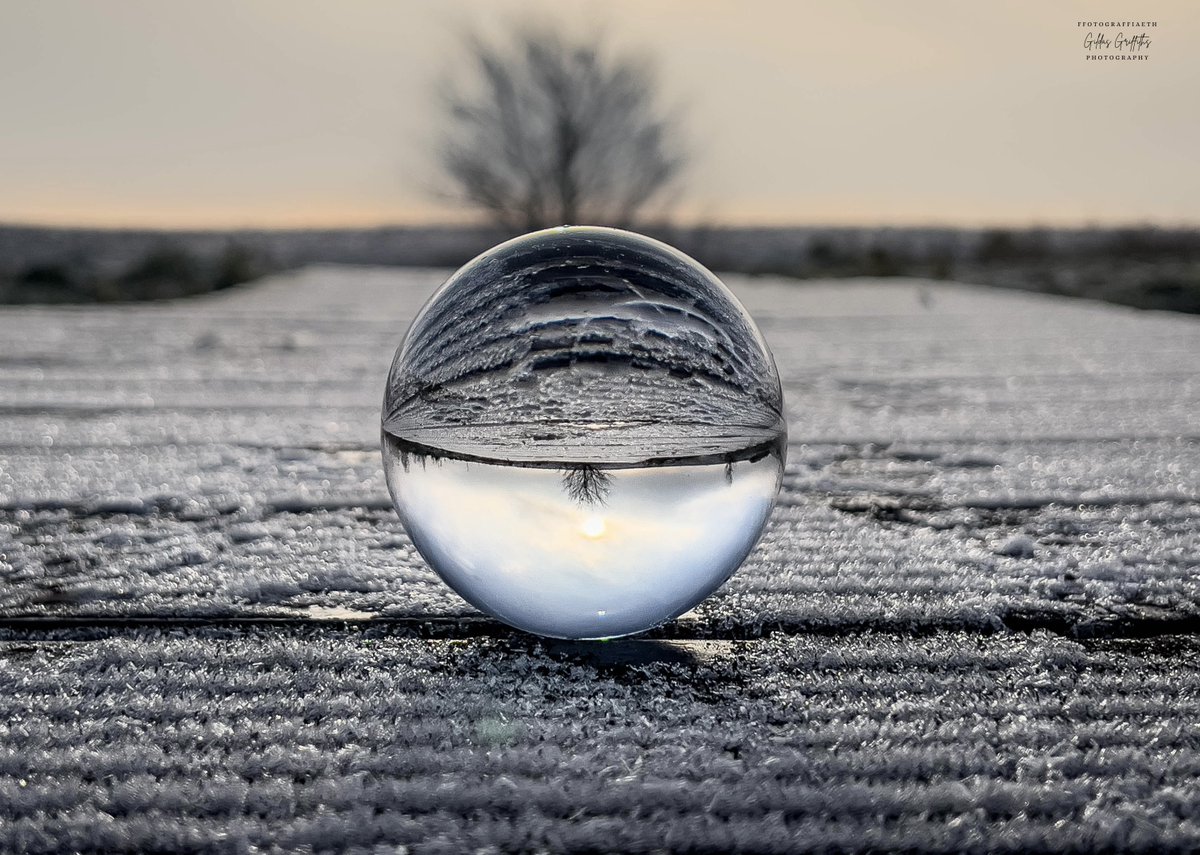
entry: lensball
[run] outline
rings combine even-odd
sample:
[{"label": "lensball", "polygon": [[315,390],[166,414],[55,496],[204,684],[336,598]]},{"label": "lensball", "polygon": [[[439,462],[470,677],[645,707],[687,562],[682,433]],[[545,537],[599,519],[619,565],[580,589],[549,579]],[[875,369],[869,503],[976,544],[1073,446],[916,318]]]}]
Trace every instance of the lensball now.
[{"label": "lensball", "polygon": [[546,636],[576,639],[612,638],[645,631],[693,608],[729,578],[753,549],[766,524],[780,487],[786,451],[786,426],[779,378],[771,353],[753,321],[726,287],[702,265],[663,243],[626,231],[594,227],[564,227],[530,233],[488,250],[455,272],[421,310],[397,351],[388,377],[382,415],[382,443],[387,483],[401,520],[419,553],[442,579],[473,606],[516,628]]}]

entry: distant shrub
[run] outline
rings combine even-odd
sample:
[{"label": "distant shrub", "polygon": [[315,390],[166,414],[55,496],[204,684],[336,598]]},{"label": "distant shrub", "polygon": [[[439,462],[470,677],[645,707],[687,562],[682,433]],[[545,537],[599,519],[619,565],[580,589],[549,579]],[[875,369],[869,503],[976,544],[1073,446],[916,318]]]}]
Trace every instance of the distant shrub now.
[{"label": "distant shrub", "polygon": [[0,276],[0,303],[57,303],[124,302],[179,298],[224,289],[256,279],[271,271],[265,251],[230,242],[219,252],[194,248],[167,240],[154,244],[140,253],[125,254],[123,264],[119,259],[105,258],[99,253],[71,255],[68,262],[34,262]]},{"label": "distant shrub", "polygon": [[1156,276],[1144,282],[1109,295],[1110,299],[1140,308],[1200,313],[1200,273],[1193,271],[1191,275],[1182,274],[1175,276],[1167,275]]},{"label": "distant shrub", "polygon": [[930,267],[930,276],[935,279],[942,280],[946,280],[952,278],[954,269],[954,264],[953,260],[949,255],[941,254],[933,257]]},{"label": "distant shrub", "polygon": [[809,249],[809,258],[814,267],[820,269],[832,267],[838,262],[840,255],[831,243],[825,240],[818,239],[811,243]]},{"label": "distant shrub", "polygon": [[238,244],[229,244],[217,258],[205,258],[181,246],[170,244],[163,244],[152,249],[120,275],[105,281],[99,286],[97,298],[106,301],[131,301],[169,299],[195,295],[228,288],[253,280],[270,271],[261,254]]},{"label": "distant shrub", "polygon": [[34,303],[50,303],[75,302],[81,299],[87,299],[90,292],[89,284],[81,274],[65,265],[55,264],[34,264],[15,274],[5,289],[5,302]]},{"label": "distant shrub", "polygon": [[977,254],[979,260],[985,262],[1011,260],[1018,255],[1016,245],[1012,234],[1004,230],[990,230],[983,234]]},{"label": "distant shrub", "polygon": [[218,260],[212,282],[212,290],[222,290],[254,280],[269,272],[269,266],[260,254],[242,245],[234,243],[228,246]]},{"label": "distant shrub", "polygon": [[882,247],[874,247],[867,252],[865,267],[865,275],[877,277],[890,277],[903,275],[907,268],[902,259],[896,257],[893,253]]},{"label": "distant shrub", "polygon": [[118,300],[144,300],[176,297],[199,293],[211,289],[205,285],[203,263],[191,253],[179,246],[163,245],[152,250],[112,283],[112,297]]},{"label": "distant shrub", "polygon": [[17,278],[20,283],[28,285],[35,285],[55,287],[74,287],[74,278],[66,268],[60,265],[35,265],[22,272]]}]

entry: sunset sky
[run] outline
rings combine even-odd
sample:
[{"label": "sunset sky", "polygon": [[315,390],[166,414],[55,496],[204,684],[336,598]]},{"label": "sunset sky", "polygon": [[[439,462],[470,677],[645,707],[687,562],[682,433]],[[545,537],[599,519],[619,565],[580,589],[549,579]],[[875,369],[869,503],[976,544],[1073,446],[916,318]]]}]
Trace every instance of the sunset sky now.
[{"label": "sunset sky", "polygon": [[[0,222],[190,227],[355,225],[460,219],[470,213],[439,200],[435,145],[439,127],[435,83],[462,61],[461,32],[470,25],[486,35],[519,18],[557,21],[578,33],[603,30],[613,44],[653,54],[666,100],[684,114],[693,158],[676,211],[681,220],[791,224],[1200,223],[1200,4],[1189,0],[1137,3],[930,0],[811,2],[632,0],[535,2],[400,0],[211,0],[204,2],[51,0],[4,3],[0,13]],[[1085,61],[1081,20],[1130,20],[1157,20],[1146,62]]]}]

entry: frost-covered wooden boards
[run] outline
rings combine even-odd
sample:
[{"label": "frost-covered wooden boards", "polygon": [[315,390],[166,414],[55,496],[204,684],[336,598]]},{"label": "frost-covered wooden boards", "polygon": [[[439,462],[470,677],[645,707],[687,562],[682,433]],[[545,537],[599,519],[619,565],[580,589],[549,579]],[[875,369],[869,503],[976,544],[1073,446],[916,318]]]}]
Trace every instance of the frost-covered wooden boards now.
[{"label": "frost-covered wooden boards", "polygon": [[[708,635],[753,632],[763,625],[800,627],[1053,625],[1094,633],[1133,621],[1189,621],[1200,615],[1200,380],[1200,320],[1020,293],[917,281],[797,282],[727,277],[770,340],[786,387],[792,443],[784,493],[765,540],[742,570],[678,632]],[[317,267],[211,297],[163,305],[53,309],[11,308],[0,311],[0,610],[3,616],[306,616],[323,607],[372,615],[452,619],[473,613],[424,569],[390,510],[376,448],[384,376],[407,322],[444,276],[443,272]]]}]

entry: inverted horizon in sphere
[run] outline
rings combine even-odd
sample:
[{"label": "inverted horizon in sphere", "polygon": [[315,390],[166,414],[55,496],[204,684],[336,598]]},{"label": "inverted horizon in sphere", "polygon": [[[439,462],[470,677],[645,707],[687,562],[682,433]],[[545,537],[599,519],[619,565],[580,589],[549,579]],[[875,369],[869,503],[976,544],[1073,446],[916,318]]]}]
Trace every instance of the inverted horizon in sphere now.
[{"label": "inverted horizon in sphere", "polygon": [[640,632],[678,616],[717,589],[739,566],[757,542],[778,491],[783,466],[779,450],[734,463],[630,467],[607,471],[602,489],[587,497],[571,490],[571,473],[547,469],[402,454],[403,441],[387,434],[384,441],[388,482],[413,544],[447,584],[474,606],[520,629],[551,637],[582,639],[612,638]]}]

